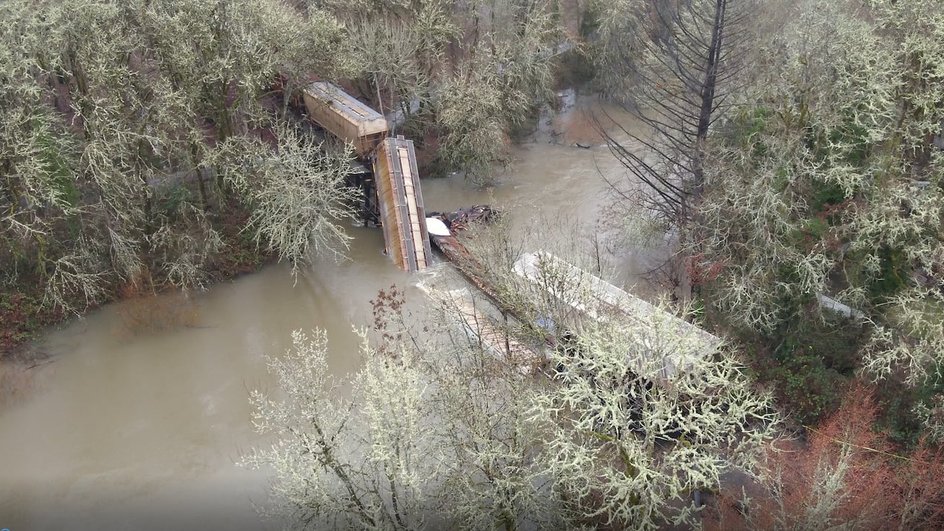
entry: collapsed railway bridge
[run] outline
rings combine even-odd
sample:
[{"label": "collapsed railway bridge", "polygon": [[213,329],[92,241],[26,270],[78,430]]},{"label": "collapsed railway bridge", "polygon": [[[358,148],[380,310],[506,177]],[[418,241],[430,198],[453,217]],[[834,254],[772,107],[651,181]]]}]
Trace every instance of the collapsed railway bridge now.
[{"label": "collapsed railway bridge", "polygon": [[[452,215],[433,214],[427,219],[413,142],[401,136],[391,137],[387,121],[382,115],[330,82],[314,82],[303,90],[304,103],[310,119],[334,136],[353,145],[358,161],[352,163],[354,183],[363,193],[363,222],[379,224],[383,230],[386,254],[403,270],[413,272],[425,270],[432,264],[431,241],[458,270],[489,299],[502,315],[525,320],[502,297],[482,271],[480,265],[455,235],[468,222],[488,219],[496,213],[484,205],[464,209]],[[578,287],[591,294],[591,299],[617,311],[603,315],[573,300],[577,313],[591,319],[638,319],[664,312],[593,275],[545,252],[524,254],[515,264],[514,272],[527,282],[549,290],[550,296],[563,297],[559,290],[550,287],[544,276],[550,269],[559,276],[555,281]],[[496,353],[503,352],[510,361],[536,369],[539,365],[539,350],[511,338],[495,320],[475,304],[475,300],[468,288],[429,295],[449,300],[456,310],[456,315],[468,332]],[[626,360],[632,365],[659,363],[657,382],[667,382],[686,370],[692,358],[707,353],[721,340],[697,328],[702,347],[675,358],[658,360]],[[696,327],[685,321],[673,317],[680,333]],[[578,327],[580,323],[566,323]]]},{"label": "collapsed railway bridge", "polygon": [[327,82],[314,82],[302,91],[305,107],[311,120],[336,137],[353,145],[355,154],[365,165],[358,163],[360,170],[354,172],[354,183],[363,193],[362,217],[365,224],[374,221],[382,227],[385,241],[385,251],[401,269],[412,272],[424,270],[430,265],[431,253],[426,224],[426,217],[413,142],[401,136],[390,138],[386,119],[379,113],[345,92],[337,86]]}]

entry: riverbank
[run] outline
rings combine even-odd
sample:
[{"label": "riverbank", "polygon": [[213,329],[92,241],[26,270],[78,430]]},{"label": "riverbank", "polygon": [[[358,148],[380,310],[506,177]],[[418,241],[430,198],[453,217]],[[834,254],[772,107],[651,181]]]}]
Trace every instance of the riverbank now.
[{"label": "riverbank", "polygon": [[[103,299],[89,303],[77,296],[69,304],[80,309],[77,313],[50,306],[44,302],[44,284],[42,279],[22,276],[14,287],[7,287],[0,291],[0,360],[31,363],[44,359],[45,354],[29,346],[33,341],[48,331],[109,303],[140,299],[149,299],[155,295],[175,291],[176,287],[164,285],[146,272],[134,281],[110,286]],[[519,150],[529,145],[546,143],[575,148],[601,147],[602,139],[593,121],[591,107],[597,105],[595,97],[578,97],[577,90],[571,88],[558,91],[556,104],[543,106],[529,133],[519,135],[512,147]],[[231,201],[229,205],[217,206],[217,214],[210,216],[226,247],[209,262],[206,274],[206,286],[230,281],[242,275],[258,271],[262,266],[275,262],[276,256],[273,252],[258,248],[255,241],[243,230],[248,216],[245,209]],[[426,139],[426,143],[435,146],[435,140]]]},{"label": "riverbank", "polygon": [[[356,226],[345,228],[353,238],[345,261],[319,257],[293,277],[288,264],[269,264],[245,275],[235,266],[229,278],[184,298],[173,293],[122,300],[90,310],[84,317],[38,333],[35,350],[49,356],[50,362],[9,375],[22,390],[0,407],[0,513],[10,529],[115,529],[140,528],[147,515],[156,530],[219,517],[229,529],[264,529],[250,502],[262,502],[268,476],[235,467],[241,449],[267,443],[254,434],[249,419],[248,389],[273,389],[265,356],[279,356],[290,346],[292,330],[319,328],[327,333],[329,373],[339,378],[360,367],[360,338],[351,327],[369,327],[373,320],[371,300],[394,284],[406,294],[405,314],[416,323],[423,323],[428,299],[416,285],[433,277],[452,288],[464,285],[447,264],[435,265],[426,272],[411,275],[398,270],[384,253],[382,231]],[[545,218],[573,226],[573,234],[592,234],[608,190],[600,174],[612,177],[623,171],[604,146],[582,149],[541,137],[512,147],[512,162],[498,171],[493,186],[482,188],[458,176],[423,180],[424,201],[430,210],[447,211],[485,202],[505,211],[515,238]],[[621,247],[618,253],[605,255],[621,286],[633,284],[649,267],[647,250]],[[596,98],[579,98],[574,113],[600,105]],[[545,240],[527,239],[528,252],[546,247]],[[539,236],[549,239],[569,237],[547,231]],[[143,514],[164,509],[164,514]]]},{"label": "riverbank", "polygon": [[[156,295],[179,291],[175,287],[161,284],[146,273],[135,281],[110,286],[102,300],[88,303],[77,296],[70,303],[81,310],[76,314],[44,303],[43,281],[35,276],[22,278],[14,287],[5,286],[0,293],[0,362],[6,361],[30,365],[41,361],[48,356],[32,345],[35,340],[49,331],[110,303],[131,300],[151,300]],[[276,255],[258,247],[242,230],[248,215],[235,205],[230,205],[217,216],[216,227],[224,243],[224,248],[210,263],[206,273],[208,286],[230,281],[242,275],[258,271],[265,265],[275,262]],[[0,393],[3,393],[3,380],[0,380]]]}]

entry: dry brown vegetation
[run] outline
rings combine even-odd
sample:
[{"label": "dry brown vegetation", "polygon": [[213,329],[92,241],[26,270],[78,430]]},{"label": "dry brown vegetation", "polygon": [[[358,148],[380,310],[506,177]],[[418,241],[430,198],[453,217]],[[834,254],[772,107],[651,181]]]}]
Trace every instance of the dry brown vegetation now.
[{"label": "dry brown vegetation", "polygon": [[873,390],[862,384],[855,384],[845,395],[839,409],[816,427],[810,427],[805,441],[781,440],[771,447],[767,461],[770,473],[764,489],[750,488],[748,501],[738,489],[723,489],[716,511],[709,511],[704,522],[706,529],[820,529],[835,528],[879,530],[890,529],[941,529],[944,524],[944,495],[940,488],[944,473],[944,450],[921,440],[915,449],[908,451],[892,443],[888,436],[875,428],[879,410]]}]

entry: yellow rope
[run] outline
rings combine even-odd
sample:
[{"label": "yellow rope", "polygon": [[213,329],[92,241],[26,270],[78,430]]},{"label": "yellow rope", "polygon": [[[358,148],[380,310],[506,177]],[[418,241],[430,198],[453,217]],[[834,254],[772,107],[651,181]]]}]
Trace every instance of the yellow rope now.
[{"label": "yellow rope", "polygon": [[819,430],[810,426],[803,425],[804,428],[812,432],[817,433],[827,438],[836,443],[867,451],[873,452],[909,462],[920,462],[912,458],[865,446],[856,444],[830,436]]}]

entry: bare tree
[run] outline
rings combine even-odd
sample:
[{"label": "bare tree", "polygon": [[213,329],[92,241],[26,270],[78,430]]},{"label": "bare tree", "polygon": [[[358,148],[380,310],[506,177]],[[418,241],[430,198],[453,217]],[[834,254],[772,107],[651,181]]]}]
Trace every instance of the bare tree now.
[{"label": "bare tree", "polygon": [[[799,11],[778,37],[769,65],[751,89],[753,104],[734,115],[711,142],[697,231],[691,241],[693,268],[704,285],[704,299],[712,314],[781,355],[802,352],[789,344],[797,339],[811,361],[828,363],[836,348],[828,342],[798,335],[804,330],[820,328],[832,335],[859,329],[863,334],[849,342],[845,372],[857,369],[870,379],[885,381],[889,392],[906,396],[908,387],[921,390],[913,400],[927,403],[914,405],[905,402],[890,404],[905,431],[915,435],[918,418],[930,423],[924,430],[939,431],[940,378],[944,370],[944,287],[940,273],[944,268],[941,226],[944,198],[940,184],[944,151],[934,145],[944,119],[941,67],[944,61],[937,1],[863,3],[813,0],[798,4]],[[794,374],[804,378],[814,373],[803,369]]]},{"label": "bare tree", "polygon": [[[273,203],[284,197],[286,210],[299,214],[299,201],[313,200],[313,209],[331,216],[349,198],[335,179],[307,195],[270,194],[269,203],[211,176],[224,174],[215,156],[223,144],[234,160],[245,160],[250,152],[272,162],[266,182],[288,184],[306,173],[305,163],[340,159],[299,141],[277,146],[255,141],[259,130],[284,120],[274,105],[266,105],[266,90],[277,73],[286,69],[306,78],[314,68],[327,77],[353,71],[351,54],[345,52],[341,24],[329,14],[314,8],[303,14],[275,0],[196,1],[174,0],[113,2],[96,0],[33,1],[17,0],[0,5],[4,26],[0,30],[0,206],[0,270],[9,289],[45,291],[45,302],[75,310],[108,297],[118,283],[145,289],[169,284],[185,288],[201,285],[224,245],[221,228],[234,221],[215,206],[256,204],[254,227],[281,206]],[[338,233],[326,239],[310,238],[319,245],[344,247],[345,238]],[[339,226],[329,222],[317,227],[321,237]],[[286,248],[291,237],[265,233]],[[337,192],[331,207],[318,201]],[[300,81],[289,75],[289,89]]]},{"label": "bare tree", "polygon": [[20,274],[44,269],[47,264],[59,256],[54,234],[57,224],[66,217],[77,213],[78,190],[75,185],[75,169],[76,143],[53,107],[36,103],[49,95],[48,83],[54,79],[50,74],[58,65],[55,55],[46,49],[56,31],[54,21],[42,20],[34,14],[28,2],[14,1],[0,4],[0,19],[5,21],[0,30],[0,141],[0,268],[3,272],[0,283],[14,283],[20,280]]},{"label": "bare tree", "polygon": [[744,65],[745,47],[751,37],[750,27],[756,6],[752,0],[672,0],[665,2],[651,0],[614,3],[601,8],[603,20],[601,64],[612,95],[645,126],[642,130],[626,126],[605,113],[598,119],[610,150],[629,171],[630,180],[609,182],[618,196],[630,203],[642,201],[661,216],[663,222],[673,227],[683,227],[695,214],[695,207],[704,182],[704,160],[707,140],[715,125],[732,106],[738,77]]},{"label": "bare tree", "polygon": [[358,190],[345,186],[345,178],[350,172],[351,146],[332,147],[314,140],[289,124],[276,124],[277,143],[274,147],[257,139],[245,138],[233,139],[222,144],[214,154],[213,161],[220,166],[224,180],[241,194],[252,210],[246,229],[251,231],[257,243],[278,254],[279,258],[290,261],[294,272],[316,254],[331,254],[341,258],[350,240],[342,225],[344,219],[353,219],[360,195]]},{"label": "bare tree", "polygon": [[[411,334],[391,331],[392,321],[379,317],[382,346],[364,348],[365,368],[354,379],[353,399],[338,399],[325,384],[324,338],[295,335],[295,346],[282,361],[271,361],[288,399],[280,402],[254,392],[257,428],[279,435],[275,445],[252,455],[251,464],[274,466],[273,505],[303,516],[389,529],[443,525],[421,516],[438,515],[454,527],[474,529],[571,528],[604,524],[649,530],[670,521],[693,523],[698,514],[689,497],[693,489],[717,487],[725,470],[752,468],[776,422],[769,395],[757,391],[732,353],[719,351],[717,341],[660,307],[619,318],[610,303],[595,297],[589,277],[576,282],[571,269],[543,265],[540,282],[525,281],[513,269],[518,247],[512,240],[505,250],[495,249],[492,262],[481,269],[502,290],[518,285],[512,304],[526,315],[542,316],[571,338],[550,353],[547,374],[522,371],[521,357],[484,338],[481,323],[499,313],[481,301],[481,315],[472,319],[459,305],[442,303],[435,322],[455,323],[454,333],[415,340]],[[533,326],[512,319],[491,319],[491,326],[522,344],[539,351],[548,344]],[[575,326],[574,308],[603,318]],[[668,359],[681,370],[670,382],[662,379]]]},{"label": "bare tree", "polygon": [[524,122],[539,103],[548,99],[552,83],[553,51],[560,37],[554,16],[554,3],[547,0],[477,0],[469,2],[452,2],[447,0],[342,2],[335,0],[311,1],[344,21],[360,71],[353,80],[366,96],[376,99],[385,114],[396,110],[404,120],[400,126],[414,132],[418,140],[428,135],[436,138],[437,167],[451,171],[459,171],[476,180],[487,181],[496,165],[507,161],[508,131]]}]

